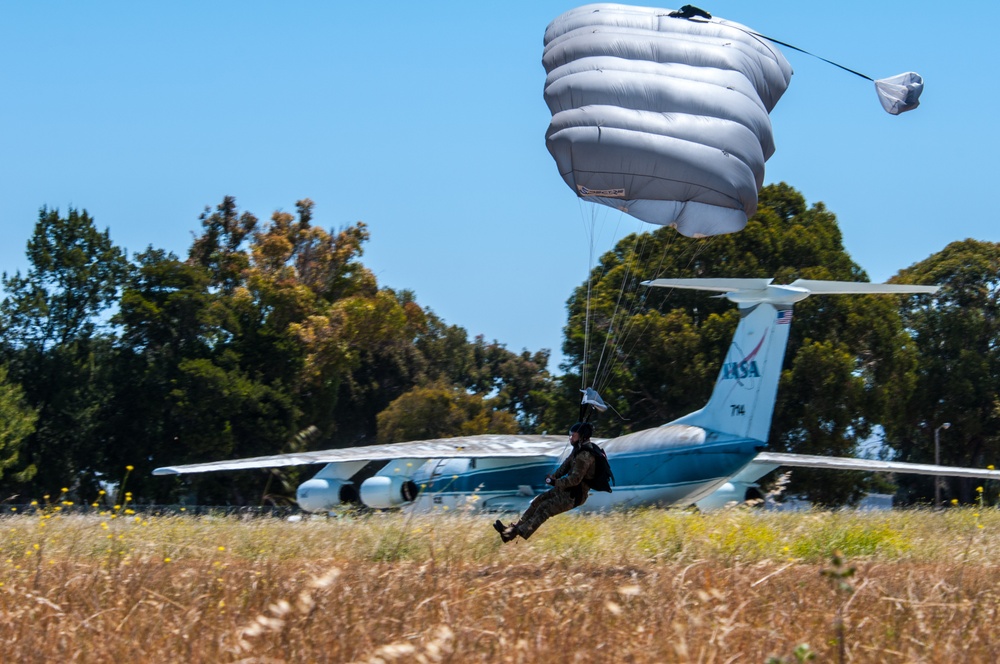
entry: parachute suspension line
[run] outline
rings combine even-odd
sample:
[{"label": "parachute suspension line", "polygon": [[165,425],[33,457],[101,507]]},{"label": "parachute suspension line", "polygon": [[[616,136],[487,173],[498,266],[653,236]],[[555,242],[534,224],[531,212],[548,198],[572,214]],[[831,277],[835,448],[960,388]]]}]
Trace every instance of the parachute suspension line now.
[{"label": "parachute suspension line", "polygon": [[[595,253],[598,217],[601,211],[607,211],[596,204],[589,205],[590,212],[588,216],[584,211],[582,199],[578,198],[578,203],[589,242],[587,273],[587,289],[584,328],[584,348],[581,366],[581,390],[585,390],[588,386],[588,367],[591,349],[592,297],[595,278],[593,274],[595,262]],[[617,237],[625,211],[619,210],[614,236]],[[603,280],[607,266],[602,266],[602,270],[597,276],[598,281]],[[589,225],[585,219],[589,216]]]},{"label": "parachute suspension line", "polygon": [[[637,233],[635,242],[631,250],[624,258],[625,268],[616,302],[616,306],[609,323],[608,332],[595,375],[595,386],[602,391],[613,374],[613,369],[621,360],[621,353],[615,351],[623,346],[627,341],[632,329],[634,315],[641,305],[634,297],[628,300],[627,312],[622,312],[622,303],[627,292],[633,292],[637,289],[634,274],[639,268],[637,258],[645,253],[645,248],[651,236],[647,233]],[[608,364],[604,365],[605,352],[610,352]]]},{"label": "parachute suspension line", "polygon": [[[617,347],[622,348],[629,338],[634,324],[634,314],[643,307],[644,297],[628,299],[627,313],[622,313],[621,305],[627,292],[633,293],[639,288],[635,278],[635,272],[646,273],[636,257],[646,254],[646,245],[651,241],[652,233],[641,232],[636,234],[636,241],[631,250],[626,256],[625,261],[626,268],[621,283],[614,313],[611,319],[598,367],[597,377],[594,382],[602,391],[613,374],[613,370],[622,360],[620,352],[614,352],[610,357],[607,365],[603,365],[604,353]],[[666,247],[661,258],[661,263],[665,259]],[[618,322],[624,317],[624,325]],[[621,325],[619,330],[615,325]]]},{"label": "parachute suspension line", "polygon": [[584,211],[582,198],[577,199],[580,209],[581,218],[584,222],[584,228],[588,238],[587,283],[584,328],[584,346],[581,367],[581,391],[587,387],[587,359],[590,353],[591,304],[593,285],[593,270],[596,239],[596,230],[598,211],[596,204],[590,204],[589,225],[586,220],[587,215]]},{"label": "parachute suspension line", "polygon": [[[652,233],[639,232],[625,257],[623,274],[618,295],[598,361],[590,377],[588,359],[595,350],[591,342],[594,312],[592,305],[595,281],[601,281],[606,276],[608,265],[603,265],[599,274],[594,274],[592,269],[588,271],[584,353],[581,371],[581,391],[585,394],[579,417],[587,421],[594,411],[602,412],[609,407],[598,394],[606,388],[618,367],[625,363],[638,346],[653,321],[647,319],[639,331],[636,314],[647,306],[650,293],[646,292],[636,297],[626,298],[627,293],[635,293],[639,288],[635,273],[646,274],[652,273],[654,278],[660,277],[664,272],[667,255],[681,236],[676,233],[668,234],[654,269],[649,270],[639,263],[639,257],[645,254],[647,244],[652,241]],[[599,213],[596,205],[592,204],[589,225],[585,223],[589,241],[589,266],[593,266]],[[700,256],[717,238],[712,236],[690,244],[692,250],[684,267],[690,270]],[[601,403],[601,409],[588,405],[594,398]],[[619,215],[615,233],[616,238],[623,215]],[[620,419],[626,419],[612,407]],[[669,291],[662,294],[665,300],[669,295]]]},{"label": "parachute suspension line", "polygon": [[[642,329],[633,337],[633,330],[636,323],[635,316],[644,309],[648,298],[648,291],[633,299],[628,314],[628,321],[620,336],[619,346],[623,349],[630,339],[633,343],[622,353],[618,353],[614,359],[610,362],[605,374],[600,382],[603,388],[617,366],[627,361],[630,356],[644,336],[651,322],[648,319]],[[680,234],[671,234],[666,241],[657,266],[653,273],[655,278],[660,275],[668,252]]]},{"label": "parachute suspension line", "polygon": [[[627,292],[634,293],[638,288],[635,275],[636,271],[644,274],[648,272],[639,262],[637,257],[646,254],[646,245],[651,241],[652,233],[637,233],[636,242],[625,258],[626,269],[622,279],[615,311],[610,323],[596,378],[594,382],[597,389],[604,390],[614,373],[614,369],[628,358],[630,352],[621,352],[628,342],[634,329],[636,313],[644,307],[645,295],[628,299],[627,312],[623,312],[621,305]],[[607,364],[604,364],[604,352],[612,351]],[[665,255],[670,244],[668,241],[660,260],[661,264],[665,259]]]},{"label": "parachute suspension line", "polygon": [[[628,255],[625,256],[625,273],[622,277],[622,283],[618,290],[618,296],[615,300],[615,307],[611,314],[611,318],[608,322],[608,332],[604,339],[604,343],[601,347],[601,354],[597,361],[597,365],[594,371],[594,386],[597,388],[602,381],[601,371],[601,367],[604,363],[604,355],[607,351],[609,346],[614,346],[615,324],[618,319],[618,312],[621,306],[622,298],[632,267]],[[631,251],[635,252],[634,244]],[[638,237],[636,237],[636,243],[638,243]]]},{"label": "parachute suspension line", "polygon": [[[607,375],[611,375],[613,369],[617,364],[626,362],[645,335],[651,322],[647,320],[641,331],[635,337],[631,346],[613,362],[607,371]],[[693,252],[687,262],[686,269],[690,269],[699,256],[710,244],[714,242],[717,236],[712,236],[693,244]],[[677,239],[678,235],[672,235],[665,245],[653,278],[657,278],[661,276],[667,253]],[[636,303],[629,317],[631,322],[634,318],[635,312],[644,307],[647,300],[648,294],[644,293],[641,297],[636,299]],[[662,302],[666,300],[674,289],[664,289]],[[623,336],[622,346],[631,335],[631,326]],[[605,386],[602,381],[601,390]]]}]

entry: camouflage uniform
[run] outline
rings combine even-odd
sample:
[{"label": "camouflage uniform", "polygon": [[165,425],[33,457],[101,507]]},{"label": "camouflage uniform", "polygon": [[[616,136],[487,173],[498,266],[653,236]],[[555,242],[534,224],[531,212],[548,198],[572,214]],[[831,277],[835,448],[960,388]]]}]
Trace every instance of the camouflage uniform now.
[{"label": "camouflage uniform", "polygon": [[586,502],[590,489],[590,481],[595,477],[596,463],[591,452],[575,447],[574,451],[568,456],[551,476],[553,480],[553,488],[535,497],[523,514],[519,521],[507,527],[507,532],[528,539],[542,523],[551,517],[579,506]]}]

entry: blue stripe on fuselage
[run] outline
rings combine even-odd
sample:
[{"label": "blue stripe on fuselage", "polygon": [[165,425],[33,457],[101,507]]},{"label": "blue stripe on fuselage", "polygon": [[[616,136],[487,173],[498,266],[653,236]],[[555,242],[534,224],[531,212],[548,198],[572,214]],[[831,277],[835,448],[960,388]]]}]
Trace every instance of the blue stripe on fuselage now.
[{"label": "blue stripe on fuselage", "polygon": [[[621,490],[633,488],[651,489],[686,486],[699,487],[706,482],[733,476],[756,456],[761,441],[741,439],[679,447],[631,451],[608,455],[615,477],[615,487]],[[543,479],[558,466],[558,460],[526,463],[513,460],[511,465],[498,468],[477,469],[465,472],[428,478],[415,478],[424,493],[459,494],[475,492],[490,493],[516,490],[518,486],[528,485],[537,493],[547,489]]]}]

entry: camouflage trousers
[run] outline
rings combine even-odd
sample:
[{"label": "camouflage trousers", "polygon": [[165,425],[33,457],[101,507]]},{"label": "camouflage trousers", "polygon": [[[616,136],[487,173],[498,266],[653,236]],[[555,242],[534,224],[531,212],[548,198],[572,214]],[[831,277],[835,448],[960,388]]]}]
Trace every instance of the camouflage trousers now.
[{"label": "camouflage trousers", "polygon": [[522,538],[527,539],[549,518],[570,510],[578,505],[573,495],[567,490],[553,488],[535,497],[525,511],[516,525],[517,532]]}]

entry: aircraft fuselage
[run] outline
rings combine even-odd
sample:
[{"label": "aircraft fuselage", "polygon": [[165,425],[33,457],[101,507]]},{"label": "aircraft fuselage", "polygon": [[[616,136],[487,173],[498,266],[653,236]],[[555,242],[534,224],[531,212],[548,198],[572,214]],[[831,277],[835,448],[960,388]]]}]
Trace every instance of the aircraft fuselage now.
[{"label": "aircraft fuselage", "polygon": [[[597,510],[615,506],[663,505],[690,504],[710,494],[750,462],[764,446],[762,442],[685,425],[668,425],[607,440],[595,440],[606,452],[616,479],[613,493],[592,492],[583,510]],[[429,459],[415,469],[411,477],[419,492],[410,505],[417,510],[471,509],[489,511],[514,511],[523,509],[534,496],[549,489],[544,480],[571,450],[567,441],[564,455],[558,458],[547,456],[520,458],[463,458]]]}]

